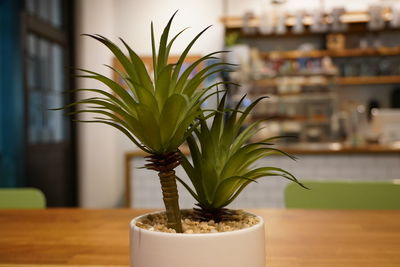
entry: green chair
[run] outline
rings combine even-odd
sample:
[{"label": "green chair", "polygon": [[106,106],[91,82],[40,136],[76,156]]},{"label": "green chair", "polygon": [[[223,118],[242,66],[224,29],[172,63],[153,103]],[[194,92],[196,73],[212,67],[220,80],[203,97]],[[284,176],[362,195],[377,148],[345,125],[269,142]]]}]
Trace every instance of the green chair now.
[{"label": "green chair", "polygon": [[0,188],[0,209],[41,209],[46,208],[46,200],[44,194],[40,190],[33,188]]},{"label": "green chair", "polygon": [[310,190],[302,188],[295,184],[289,184],[285,190],[285,204],[287,208],[314,209],[345,209],[349,210],[358,209],[400,209],[400,184],[388,182],[359,182],[353,181],[349,182],[333,181],[305,181],[304,183]]}]

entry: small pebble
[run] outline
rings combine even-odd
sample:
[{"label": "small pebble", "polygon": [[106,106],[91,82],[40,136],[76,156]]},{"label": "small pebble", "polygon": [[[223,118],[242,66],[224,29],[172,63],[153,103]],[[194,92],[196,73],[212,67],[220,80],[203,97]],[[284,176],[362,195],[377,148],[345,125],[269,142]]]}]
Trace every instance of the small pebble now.
[{"label": "small pebble", "polygon": [[[248,228],[259,223],[258,218],[253,215],[247,213],[242,211],[237,211],[237,214],[232,216],[232,220],[228,220],[217,223],[213,220],[207,222],[203,222],[196,220],[192,219],[193,217],[190,212],[186,212],[182,213],[182,225],[184,234],[203,233],[210,233],[225,232]],[[166,224],[167,220],[164,212],[161,213],[149,215],[136,223],[138,227],[152,231],[175,233],[176,232],[174,229],[168,228]]]}]

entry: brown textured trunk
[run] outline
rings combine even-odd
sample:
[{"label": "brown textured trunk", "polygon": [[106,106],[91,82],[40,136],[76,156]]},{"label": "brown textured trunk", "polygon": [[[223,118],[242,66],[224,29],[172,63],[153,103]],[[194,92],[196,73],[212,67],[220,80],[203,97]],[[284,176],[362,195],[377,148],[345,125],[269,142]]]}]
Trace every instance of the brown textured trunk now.
[{"label": "brown textured trunk", "polygon": [[182,233],[181,215],[179,205],[178,198],[178,194],[175,176],[175,171],[173,170],[163,172],[158,172],[162,189],[163,199],[166,210],[167,220],[167,227],[174,229],[178,233]]},{"label": "brown textured trunk", "polygon": [[180,151],[176,151],[160,155],[153,155],[145,157],[151,163],[144,165],[149,169],[157,171],[159,176],[162,190],[164,204],[165,206],[167,218],[167,227],[174,229],[178,233],[182,233],[181,213],[180,211],[178,199],[178,193],[175,174],[174,168],[176,168],[180,163]]}]

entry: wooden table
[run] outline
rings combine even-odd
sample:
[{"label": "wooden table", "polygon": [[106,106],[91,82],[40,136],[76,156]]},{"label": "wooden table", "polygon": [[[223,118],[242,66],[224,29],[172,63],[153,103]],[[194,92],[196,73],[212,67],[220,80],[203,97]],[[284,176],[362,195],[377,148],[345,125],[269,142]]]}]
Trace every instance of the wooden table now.
[{"label": "wooden table", "polygon": [[[267,262],[269,267],[312,267],[319,266],[328,267],[332,266],[389,267],[400,266],[400,211],[338,211],[286,210],[282,209],[270,210],[251,210],[266,219]],[[20,266],[24,265],[32,267],[69,265],[124,266],[129,265],[128,245],[129,247],[128,223],[134,217],[147,211],[141,210],[120,209],[108,210],[54,209],[45,210],[0,210],[0,266]]]}]

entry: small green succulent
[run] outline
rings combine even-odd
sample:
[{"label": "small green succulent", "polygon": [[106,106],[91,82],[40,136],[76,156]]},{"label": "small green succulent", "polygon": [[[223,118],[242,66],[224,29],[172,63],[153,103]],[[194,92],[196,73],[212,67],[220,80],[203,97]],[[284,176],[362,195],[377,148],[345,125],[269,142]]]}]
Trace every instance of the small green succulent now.
[{"label": "small green succulent", "polygon": [[255,167],[254,163],[258,160],[269,155],[279,153],[294,159],[294,157],[278,149],[272,147],[270,141],[279,137],[270,138],[254,143],[248,143],[250,138],[258,131],[259,121],[254,122],[243,129],[244,122],[249,113],[264,97],[258,98],[243,111],[239,111],[239,106],[243,103],[244,96],[234,110],[228,111],[224,109],[226,95],[224,95],[213,118],[211,127],[207,126],[206,117],[200,118],[199,127],[195,129],[193,133],[188,136],[187,140],[192,158],[192,163],[187,157],[183,156],[182,165],[189,178],[193,188],[179,178],[179,180],[195,199],[200,209],[195,209],[200,215],[202,219],[209,219],[220,220],[226,211],[225,207],[231,203],[242,191],[246,186],[262,177],[271,176],[281,176],[299,184],[304,187],[291,173],[276,167]]}]

